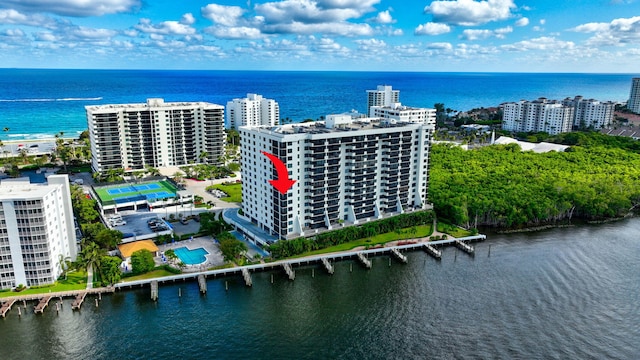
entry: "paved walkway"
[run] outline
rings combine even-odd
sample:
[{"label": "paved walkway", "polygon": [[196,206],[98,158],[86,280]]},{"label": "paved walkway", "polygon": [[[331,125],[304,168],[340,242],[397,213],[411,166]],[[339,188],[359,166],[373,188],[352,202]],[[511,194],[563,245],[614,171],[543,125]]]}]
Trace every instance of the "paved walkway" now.
[{"label": "paved walkway", "polygon": [[274,242],[278,240],[278,237],[270,234],[256,225],[247,220],[243,217],[238,214],[238,209],[226,209],[222,211],[225,219],[235,225],[241,230],[246,233],[248,232],[252,235],[260,240],[268,242]]},{"label": "paved walkway", "polygon": [[92,265],[89,265],[87,269],[87,282],[86,289],[92,289],[93,287],[93,270]]}]

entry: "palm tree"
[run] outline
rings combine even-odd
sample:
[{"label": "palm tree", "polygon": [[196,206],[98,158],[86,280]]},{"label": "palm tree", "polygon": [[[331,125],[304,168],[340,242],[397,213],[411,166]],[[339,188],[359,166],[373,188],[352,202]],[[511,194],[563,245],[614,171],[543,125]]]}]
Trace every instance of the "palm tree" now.
[{"label": "palm tree", "polygon": [[87,269],[90,267],[97,270],[99,273],[101,272],[100,265],[102,257],[105,255],[105,250],[100,248],[95,242],[90,242],[85,245],[80,254],[81,256],[81,262]]},{"label": "palm tree", "polygon": [[148,174],[149,173],[150,176],[160,176],[160,171],[156,168],[153,167],[149,165],[150,166],[146,166],[146,170]]},{"label": "palm tree", "polygon": [[199,156],[199,159],[201,163],[204,162],[206,162],[208,155],[209,155],[208,152],[204,151],[202,151]]},{"label": "palm tree", "polygon": [[19,154],[22,159],[24,164],[27,164],[28,160],[28,154],[27,150],[23,148],[23,149],[20,150]]},{"label": "palm tree", "polygon": [[62,275],[64,275],[64,279],[67,280],[67,272],[71,263],[71,258],[67,256],[66,257],[62,254],[58,254],[58,265],[62,271]]}]

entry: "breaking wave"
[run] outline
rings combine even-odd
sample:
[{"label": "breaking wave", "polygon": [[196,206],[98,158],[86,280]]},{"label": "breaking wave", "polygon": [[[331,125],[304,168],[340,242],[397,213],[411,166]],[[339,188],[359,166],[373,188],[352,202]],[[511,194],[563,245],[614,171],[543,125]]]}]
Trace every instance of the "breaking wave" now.
[{"label": "breaking wave", "polygon": [[90,97],[86,98],[35,98],[13,99],[0,99],[0,102],[46,102],[69,101],[93,101],[102,100],[104,97]]}]

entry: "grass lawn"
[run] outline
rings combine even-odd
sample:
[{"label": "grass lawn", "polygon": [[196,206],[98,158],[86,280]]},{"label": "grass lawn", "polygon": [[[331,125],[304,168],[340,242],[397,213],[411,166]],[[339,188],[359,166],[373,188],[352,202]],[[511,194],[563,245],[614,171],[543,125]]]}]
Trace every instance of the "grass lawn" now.
[{"label": "grass lawn", "polygon": [[462,228],[446,223],[442,222],[438,222],[437,225],[437,231],[448,234],[456,238],[471,236],[472,234],[471,232]]},{"label": "grass lawn", "polygon": [[39,294],[52,292],[56,292],[78,290],[86,289],[86,279],[87,275],[86,271],[76,271],[68,274],[67,276],[67,280],[59,280],[54,284],[49,286],[32,289],[27,289],[20,292],[6,291],[8,292],[0,292],[0,298],[23,295]]},{"label": "grass lawn", "polygon": [[216,189],[220,190],[226,193],[229,196],[227,197],[220,198],[221,200],[226,202],[241,203],[242,201],[242,184],[237,183],[235,184],[228,185],[220,184],[211,186]]},{"label": "grass lawn", "polygon": [[122,281],[126,282],[140,280],[156,278],[164,277],[168,276],[177,275],[163,269],[158,269],[147,273],[135,276],[127,277],[122,279]]},{"label": "grass lawn", "polygon": [[415,227],[417,231],[413,234],[410,230],[411,228],[402,229],[398,232],[391,232],[377,235],[370,238],[360,239],[330,247],[294,256],[293,258],[317,255],[327,253],[343,251],[347,251],[359,246],[373,245],[382,244],[393,241],[426,237],[430,236],[433,232],[432,225],[423,225]]}]

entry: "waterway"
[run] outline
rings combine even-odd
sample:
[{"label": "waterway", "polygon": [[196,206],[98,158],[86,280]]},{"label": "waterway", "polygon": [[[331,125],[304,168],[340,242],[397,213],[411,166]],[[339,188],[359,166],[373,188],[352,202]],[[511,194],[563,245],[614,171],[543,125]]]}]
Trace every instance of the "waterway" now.
[{"label": "waterway", "polygon": [[409,264],[403,265],[386,256],[374,258],[372,270],[366,270],[356,261],[337,262],[334,276],[327,275],[321,265],[297,269],[296,281],[288,281],[281,272],[253,273],[253,288],[245,287],[241,277],[208,280],[208,294],[200,296],[196,282],[160,286],[158,303],[151,302],[148,287],[104,296],[96,309],[94,297],[88,297],[80,312],[73,312],[67,299],[59,315],[51,304],[42,315],[33,315],[32,306],[20,318],[15,307],[0,323],[0,359],[13,359],[370,359],[480,358],[489,359],[638,359],[640,352],[640,218],[613,223],[562,228],[522,234],[490,234],[487,241],[476,244],[476,256],[471,257],[452,247],[444,249],[442,261],[438,262],[422,252],[408,253]]}]

